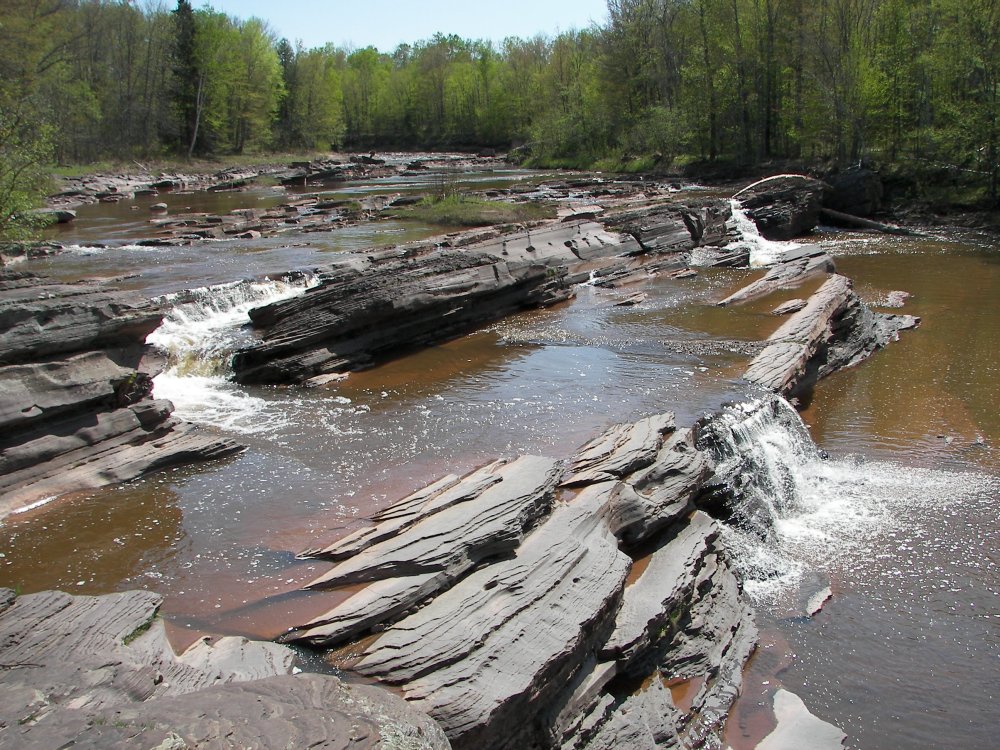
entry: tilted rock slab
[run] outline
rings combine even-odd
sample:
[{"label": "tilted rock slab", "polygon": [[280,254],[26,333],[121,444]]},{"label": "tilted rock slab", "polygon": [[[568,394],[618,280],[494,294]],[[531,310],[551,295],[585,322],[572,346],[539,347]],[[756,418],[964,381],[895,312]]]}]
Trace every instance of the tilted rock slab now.
[{"label": "tilted rock slab", "polygon": [[[342,560],[316,582],[319,587],[381,577],[324,615],[288,633],[284,639],[326,648],[376,633],[376,639],[353,646],[348,669],[400,688],[407,699],[439,721],[456,748],[521,748],[683,747],[681,736],[692,720],[673,706],[665,681],[700,676],[712,687],[694,707],[696,713],[735,693],[724,681],[739,679],[728,666],[754,642],[748,629],[735,648],[728,611],[715,649],[699,613],[710,605],[714,586],[730,586],[729,570],[716,562],[720,550],[719,525],[694,508],[694,500],[714,468],[710,456],[695,448],[692,429],[675,429],[672,414],[659,414],[629,425],[616,425],[585,446],[561,479],[573,487],[503,556],[477,557],[466,548],[484,542],[470,526],[484,497],[501,492],[516,477],[530,485],[523,469],[555,466],[535,457],[486,466],[461,480],[448,475],[379,512],[374,525],[311,554]],[[631,560],[620,550],[624,547],[655,546],[643,572],[630,582]],[[684,659],[668,661],[673,643],[682,644]],[[690,641],[678,641],[684,625],[693,623]],[[430,554],[422,545],[426,537],[437,541]],[[635,684],[646,675],[646,687],[636,693]],[[448,531],[460,519],[462,534]],[[418,554],[402,559],[411,546]],[[460,559],[456,568],[441,561]],[[503,481],[489,480],[500,471]]]},{"label": "tilted rock slab", "polygon": [[909,316],[875,314],[867,308],[854,292],[851,279],[835,274],[809,299],[805,307],[791,317],[768,338],[768,346],[752,361],[743,376],[746,380],[783,395],[787,395],[838,369],[856,364],[893,339],[899,331],[919,325],[919,319]]},{"label": "tilted rock slab", "polygon": [[577,222],[521,231],[459,249],[437,248],[429,245],[402,247],[349,256],[319,271],[320,284],[299,297],[252,310],[250,316],[262,342],[237,352],[233,361],[236,380],[246,383],[301,383],[332,373],[358,370],[412,349],[436,343],[523,309],[549,306],[572,297],[570,268],[586,258],[629,254],[633,247],[594,222]]},{"label": "tilted rock slab", "polygon": [[[340,563],[332,570],[308,584],[308,588],[322,588],[403,576],[442,572],[453,580],[485,559],[509,553],[518,547],[527,530],[550,510],[561,467],[556,460],[534,456],[524,456],[508,464],[491,466],[502,481],[484,481],[484,472],[476,472],[470,482],[479,493],[451,493],[455,501],[440,509],[434,502],[438,497],[430,497],[428,513],[404,530],[388,535]],[[392,530],[398,529],[396,519],[387,522]],[[339,556],[338,547],[334,544],[334,555]],[[322,550],[311,556],[323,556]],[[373,535],[383,537],[377,530]]]},{"label": "tilted rock slab", "polygon": [[56,284],[32,275],[4,272],[0,274],[0,516],[67,492],[131,479],[164,467],[233,455],[243,447],[172,417],[173,405],[152,399],[152,379],[157,367],[143,341],[161,323],[162,309],[149,300],[94,283]]},{"label": "tilted rock slab", "polygon": [[151,592],[133,591],[97,597],[71,595],[51,591],[17,597],[8,589],[0,589],[0,728],[0,745],[37,748],[70,747],[283,747],[448,748],[442,729],[398,698],[374,687],[348,687],[332,676],[292,675],[296,655],[286,647],[239,638],[201,639],[180,656],[175,655],[156,614],[162,599]]},{"label": "tilted rock slab", "polygon": [[806,246],[785,254],[783,261],[767,270],[763,277],[744,287],[718,302],[718,306],[725,306],[742,303],[764,296],[780,289],[793,288],[816,276],[835,272],[835,264],[832,258],[824,251],[816,246]]},{"label": "tilted rock slab", "polygon": [[457,747],[519,747],[540,729],[525,720],[559,692],[607,634],[618,606],[630,564],[604,520],[608,494],[599,488],[585,490],[572,503],[558,505],[548,522],[531,534],[509,562],[499,562],[469,575],[422,610],[392,626],[367,650],[355,669],[363,674],[400,685],[409,701],[436,718]]},{"label": "tilted rock slab", "polygon": [[787,174],[769,177],[759,181],[734,194],[733,198],[737,200],[765,238],[772,240],[789,240],[807,233],[817,226],[825,197],[831,188],[822,181],[802,175]]}]

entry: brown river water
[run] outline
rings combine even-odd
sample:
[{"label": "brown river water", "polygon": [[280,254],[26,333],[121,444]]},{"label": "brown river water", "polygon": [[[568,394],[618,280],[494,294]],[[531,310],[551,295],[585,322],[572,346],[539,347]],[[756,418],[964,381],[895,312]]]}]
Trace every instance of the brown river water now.
[{"label": "brown river water", "polygon": [[[165,596],[163,614],[177,647],[208,631],[268,638],[332,606],[333,597],[297,591],[326,566],[294,558],[298,551],[347,533],[372,512],[445,473],[464,472],[499,456],[534,453],[564,457],[609,424],[670,409],[682,426],[727,402],[753,397],[739,378],[747,360],[724,339],[762,339],[781,323],[767,312],[784,299],[810,292],[781,293],[740,308],[719,309],[710,304],[746,282],[753,271],[707,271],[690,280],[651,280],[643,289],[650,297],[634,309],[614,307],[616,293],[583,286],[574,301],[552,309],[525,313],[459,339],[356,375],[330,389],[240,388],[224,380],[223,353],[244,335],[234,329],[246,307],[290,290],[259,282],[236,311],[220,313],[222,292],[211,292],[158,339],[180,350],[178,368],[156,379],[157,394],[174,399],[180,415],[244,442],[249,450],[228,461],[164,472],[118,487],[80,493],[0,524],[0,584],[28,592],[51,588],[93,594],[140,587]],[[919,239],[820,232],[814,239],[827,245],[864,298],[875,305],[896,288],[913,294],[902,311],[923,317],[923,325],[860,366],[822,381],[801,417],[830,459],[792,465],[802,502],[776,521],[776,539],[770,547],[733,535],[763,637],[726,735],[733,747],[751,747],[774,725],[764,705],[778,686],[798,694],[814,714],[843,728],[856,749],[995,747],[1000,693],[1000,523],[1000,254],[992,238],[954,233]],[[333,253],[430,236],[439,229],[386,221],[326,234],[155,249],[131,246],[146,218],[124,204],[83,208],[77,227],[59,239],[77,246],[64,255],[24,263],[21,268],[64,278],[134,275],[122,284],[155,295],[322,264]],[[235,194],[185,196],[194,210],[215,210],[284,200],[285,193],[264,189]],[[834,595],[814,618],[801,617],[800,598],[827,584]],[[525,173],[475,176],[488,185],[532,178]],[[768,449],[780,458],[784,436],[777,435]],[[717,336],[716,347],[687,346]],[[343,188],[370,192],[372,184]]]}]

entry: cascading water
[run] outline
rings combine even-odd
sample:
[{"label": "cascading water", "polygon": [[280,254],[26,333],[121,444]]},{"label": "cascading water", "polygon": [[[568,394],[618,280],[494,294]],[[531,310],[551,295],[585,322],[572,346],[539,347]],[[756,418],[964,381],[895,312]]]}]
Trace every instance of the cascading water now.
[{"label": "cascading water", "polygon": [[192,422],[209,424],[242,433],[259,432],[286,418],[276,409],[262,418],[269,409],[268,401],[252,396],[229,380],[232,353],[251,338],[246,327],[249,309],[299,295],[318,283],[313,276],[303,274],[274,280],[247,280],[168,295],[159,300],[173,306],[157,329],[147,337],[147,342],[161,349],[167,356],[167,369],[154,379],[154,396],[173,401],[178,415]]},{"label": "cascading water", "polygon": [[895,525],[904,508],[911,509],[936,504],[959,502],[982,491],[983,475],[918,468],[854,457],[831,459],[815,445],[797,412],[781,397],[769,396],[728,407],[701,427],[699,445],[713,454],[717,464],[715,484],[730,521],[723,531],[749,594],[760,602],[775,602],[806,578],[818,575],[823,578],[839,566],[848,565]]},{"label": "cascading water", "polygon": [[763,237],[755,223],[744,210],[738,200],[732,198],[730,202],[733,219],[741,238],[727,246],[726,250],[749,249],[750,255],[750,266],[756,268],[772,265],[778,261],[786,251],[802,247],[799,243],[789,241],[783,242],[769,240]]}]

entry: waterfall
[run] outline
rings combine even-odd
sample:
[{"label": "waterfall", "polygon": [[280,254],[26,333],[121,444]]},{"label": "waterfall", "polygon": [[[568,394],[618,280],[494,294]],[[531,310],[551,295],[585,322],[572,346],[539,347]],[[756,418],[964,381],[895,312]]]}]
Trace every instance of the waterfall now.
[{"label": "waterfall", "polygon": [[717,504],[713,510],[729,520],[723,531],[748,593],[759,601],[773,601],[792,591],[805,579],[826,576],[839,566],[852,566],[859,555],[872,554],[906,510],[937,504],[959,502],[981,493],[985,475],[906,466],[858,457],[830,458],[814,444],[801,418],[785,400],[775,395],[729,406],[700,426],[698,446],[712,453],[717,465],[712,494],[705,502]]},{"label": "waterfall", "polygon": [[191,290],[161,297],[157,301],[171,306],[161,325],[147,337],[147,343],[156,346],[167,356],[166,370],[154,379],[154,396],[172,400],[179,416],[193,422],[207,424],[242,433],[262,432],[288,419],[267,400],[249,394],[230,380],[232,353],[251,339],[248,312],[253,308],[299,295],[318,283],[312,275],[298,274],[277,279],[248,280]]},{"label": "waterfall", "polygon": [[772,265],[778,261],[786,251],[800,247],[800,243],[771,241],[761,235],[757,226],[744,210],[737,199],[730,200],[732,214],[740,239],[727,246],[727,250],[746,248],[750,250],[750,267],[762,267]]}]

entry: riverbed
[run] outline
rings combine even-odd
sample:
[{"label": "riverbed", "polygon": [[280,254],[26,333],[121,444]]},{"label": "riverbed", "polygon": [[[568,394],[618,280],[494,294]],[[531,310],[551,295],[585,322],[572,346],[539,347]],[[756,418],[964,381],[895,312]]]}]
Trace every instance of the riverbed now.
[{"label": "riverbed", "polygon": [[[637,307],[616,307],[622,293],[581,286],[574,302],[520,315],[456,340],[355,375],[337,386],[311,390],[236,386],[225,379],[224,366],[179,367],[157,378],[156,395],[174,399],[179,415],[248,444],[246,453],[224,462],[163,472],[122,486],[86,492],[5,522],[0,529],[0,583],[28,592],[53,588],[88,594],[145,587],[165,595],[164,615],[178,647],[209,631],[270,638],[314,613],[298,588],[318,574],[314,562],[296,560],[296,552],[345,534],[383,506],[445,473],[466,471],[499,457],[531,452],[566,458],[603,427],[670,409],[682,426],[725,403],[753,397],[739,377],[748,359],[730,339],[762,340],[781,323],[768,312],[779,302],[810,290],[776,294],[737,309],[712,304],[746,282],[749,271],[717,270],[689,279],[653,279],[639,287],[649,296]],[[990,746],[997,729],[994,706],[1000,686],[1000,585],[997,498],[1000,487],[1000,333],[1000,256],[991,237],[949,231],[918,239],[824,232],[816,234],[869,303],[878,306],[896,289],[913,294],[901,311],[923,317],[923,325],[865,363],[821,382],[801,415],[829,460],[791,465],[802,501],[781,519],[770,547],[735,539],[766,644],[749,666],[747,691],[733,713],[727,738],[734,747],[752,747],[770,728],[766,705],[778,685],[799,694],[813,713],[845,729],[851,748]],[[65,278],[125,276],[121,284],[152,296],[214,286],[182,312],[176,331],[162,337],[183,361],[205,363],[218,340],[242,334],[223,318],[243,299],[257,302],[296,292],[307,280],[278,282],[278,273],[320,265],[329,254],[440,234],[441,228],[381,221],[324,234],[149,248],[130,244],[141,232],[143,206],[125,202],[82,209],[68,254],[23,262],[22,269]],[[265,187],[224,196],[234,206],[280,202],[286,195]],[[799,599],[829,584],[833,596],[813,618],[802,616]],[[192,193],[184,208],[221,211],[220,197]],[[379,186],[359,183],[341,190],[364,193]],[[514,173],[504,181],[532,181],[531,174]],[[237,293],[222,284],[247,278]],[[687,346],[714,336],[717,346]]]}]

